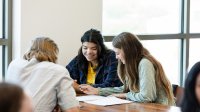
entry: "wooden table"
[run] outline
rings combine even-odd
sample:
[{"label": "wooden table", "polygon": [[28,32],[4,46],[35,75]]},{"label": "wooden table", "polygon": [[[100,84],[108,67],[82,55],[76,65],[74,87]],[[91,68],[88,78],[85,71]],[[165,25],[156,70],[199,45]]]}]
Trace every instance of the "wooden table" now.
[{"label": "wooden table", "polygon": [[81,108],[80,107],[80,112],[181,112],[179,107],[171,106],[167,106],[158,104],[150,103],[134,103],[124,104],[109,106],[102,106],[94,105],[82,102],[80,102]]}]

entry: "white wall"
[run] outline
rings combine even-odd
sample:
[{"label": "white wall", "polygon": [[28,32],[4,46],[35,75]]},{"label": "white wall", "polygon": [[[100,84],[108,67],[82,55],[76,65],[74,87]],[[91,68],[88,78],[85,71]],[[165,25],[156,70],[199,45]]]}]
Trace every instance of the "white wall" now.
[{"label": "white wall", "polygon": [[57,43],[60,50],[58,59],[58,63],[65,66],[77,53],[79,48],[81,44],[80,39],[84,32],[91,28],[95,28],[101,30],[102,28],[102,0],[13,0],[13,58],[20,57],[26,52],[30,45],[30,41],[34,38],[38,36],[47,36],[53,39]]}]

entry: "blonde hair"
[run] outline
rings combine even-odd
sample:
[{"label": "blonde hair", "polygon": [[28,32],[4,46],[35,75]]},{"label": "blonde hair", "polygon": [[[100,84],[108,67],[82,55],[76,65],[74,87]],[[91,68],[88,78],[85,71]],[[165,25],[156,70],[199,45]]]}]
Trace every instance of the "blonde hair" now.
[{"label": "blonde hair", "polygon": [[43,61],[47,61],[51,62],[56,63],[57,59],[57,55],[59,51],[59,50],[55,42],[49,38],[47,37],[39,37],[34,40],[30,49],[27,53],[24,54],[23,58],[26,60],[31,60],[32,58],[36,58],[37,60],[41,62]]},{"label": "blonde hair", "polygon": [[[125,64],[124,64],[120,61],[118,61],[118,75],[124,85],[124,92],[127,92],[131,90],[136,92],[139,91],[139,73],[138,69],[139,63],[143,57],[147,59],[153,64],[155,71],[155,78],[156,88],[163,88],[167,96],[169,105],[174,103],[173,95],[170,82],[169,81],[166,76],[161,64],[149,53],[147,49],[145,49],[139,40],[137,36],[127,32],[125,32],[120,34],[113,39],[113,46],[116,48],[122,49],[124,53]],[[156,89],[157,93],[159,93],[159,89]]]}]

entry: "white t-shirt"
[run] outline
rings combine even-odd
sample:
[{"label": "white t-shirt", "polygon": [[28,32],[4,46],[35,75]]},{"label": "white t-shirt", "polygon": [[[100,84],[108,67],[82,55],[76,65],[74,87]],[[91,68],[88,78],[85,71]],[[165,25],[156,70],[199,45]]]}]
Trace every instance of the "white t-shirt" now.
[{"label": "white t-shirt", "polygon": [[35,112],[51,112],[56,105],[58,103],[62,110],[66,110],[72,107],[78,106],[79,104],[77,100],[76,99],[76,94],[72,86],[73,81],[70,77],[68,72],[67,69],[60,65],[50,62],[47,61],[39,62],[34,58],[29,61],[22,59],[17,59],[11,62],[8,69],[6,77],[6,81],[20,85],[27,91],[29,92],[32,98]]}]

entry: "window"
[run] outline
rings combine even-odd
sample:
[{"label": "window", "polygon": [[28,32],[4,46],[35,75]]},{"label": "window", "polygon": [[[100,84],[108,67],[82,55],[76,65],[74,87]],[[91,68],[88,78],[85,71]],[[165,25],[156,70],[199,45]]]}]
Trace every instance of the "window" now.
[{"label": "window", "polygon": [[190,51],[189,55],[190,53],[189,58],[189,70],[196,62],[200,61],[200,52],[199,51],[200,47],[200,43],[199,45],[200,41],[200,37],[199,39],[190,39]]},{"label": "window", "polygon": [[12,44],[10,43],[12,43],[11,38],[11,8],[12,0],[1,0],[0,5],[0,22],[1,20],[0,25],[0,65],[1,63],[0,68],[0,81],[2,81],[6,73],[6,71],[8,64],[11,60],[11,54],[12,50],[11,48]]},{"label": "window", "polygon": [[0,22],[1,20],[0,25],[0,36],[1,34],[0,39],[2,38],[2,33],[3,29],[2,31],[3,26],[3,22],[2,24],[3,18],[3,2],[0,2]]},{"label": "window", "polygon": [[2,67],[2,62],[3,64],[2,59],[3,61],[2,56],[2,46],[0,46],[0,64],[1,62],[0,67],[0,83],[2,80],[2,72],[3,74]]},{"label": "window", "polygon": [[162,64],[167,76],[171,83],[177,84],[183,86],[186,75],[187,77],[188,70],[193,64],[200,60],[200,56],[198,52],[197,52],[200,48],[200,27],[200,7],[199,9],[200,1],[198,0],[153,0],[149,1],[143,0],[135,1],[137,0],[126,0],[126,2],[122,0],[103,0],[103,25],[102,33],[105,37],[106,45],[112,48],[111,43],[113,37],[124,31],[133,33],[137,35],[141,39],[143,44]]},{"label": "window", "polygon": [[[0,2],[0,22],[1,20],[0,25],[0,38],[1,40],[3,36],[2,32],[3,30],[2,31],[3,26],[3,22],[2,24],[3,18],[3,2]],[[3,72],[2,68],[3,62],[2,54],[3,56],[2,52],[2,48],[1,41],[0,39],[0,82],[2,81],[2,76]]]},{"label": "window", "polygon": [[[152,55],[161,63],[166,74],[166,75],[171,82],[171,83],[176,84],[180,84],[179,65],[179,58],[180,54],[179,50],[180,44],[180,40],[176,39],[174,40],[143,40],[142,43],[143,44],[145,48],[147,48]],[[107,42],[105,43],[108,48],[113,49],[112,44],[111,42]],[[161,51],[165,51],[163,52],[161,54]]]},{"label": "window", "polygon": [[200,4],[200,0],[191,0],[191,16],[190,20],[191,18],[190,23],[191,23],[190,26],[191,29],[190,30],[191,33],[199,33],[200,31],[200,27],[199,29],[200,25],[200,7],[199,9]]},{"label": "window", "polygon": [[[176,39],[172,40],[146,40],[142,41],[143,44],[145,48],[147,48],[154,57],[161,63],[166,74],[166,75],[171,82],[171,83],[176,84],[180,84],[179,65],[179,58],[180,54],[179,50],[180,44],[180,40]],[[162,54],[161,52],[162,50]]]},{"label": "window", "polygon": [[128,31],[133,33],[136,34],[167,34],[172,33],[170,34],[176,33],[180,33],[179,27],[180,19],[180,0],[129,0],[125,0],[127,1],[121,0],[104,0],[103,3],[103,35],[115,35],[120,33],[124,31]]}]

